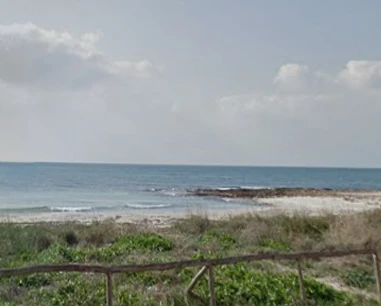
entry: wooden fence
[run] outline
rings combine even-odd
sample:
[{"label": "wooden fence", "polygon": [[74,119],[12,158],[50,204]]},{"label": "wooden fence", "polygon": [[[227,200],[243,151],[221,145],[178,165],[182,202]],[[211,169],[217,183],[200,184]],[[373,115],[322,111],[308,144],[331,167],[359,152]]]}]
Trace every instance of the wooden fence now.
[{"label": "wooden fence", "polygon": [[297,261],[298,276],[300,291],[300,298],[302,305],[307,305],[307,300],[303,280],[303,274],[301,266],[301,262],[306,259],[316,260],[324,258],[342,257],[353,255],[373,255],[375,275],[379,301],[381,301],[381,284],[380,269],[378,251],[375,249],[357,249],[353,250],[324,252],[309,252],[287,253],[262,253],[231,257],[212,259],[191,260],[175,261],[166,263],[135,265],[107,266],[99,265],[71,264],[44,265],[7,269],[0,269],[0,277],[23,275],[37,273],[66,272],[77,272],[100,273],[105,274],[107,281],[107,306],[113,306],[112,275],[116,273],[134,273],[152,271],[161,271],[191,267],[201,267],[201,269],[186,288],[185,293],[189,296],[198,299],[202,299],[193,292],[194,287],[203,275],[208,271],[209,295],[209,305],[216,306],[216,300],[214,288],[214,281],[213,266],[233,264],[244,262],[267,260],[290,260]]}]

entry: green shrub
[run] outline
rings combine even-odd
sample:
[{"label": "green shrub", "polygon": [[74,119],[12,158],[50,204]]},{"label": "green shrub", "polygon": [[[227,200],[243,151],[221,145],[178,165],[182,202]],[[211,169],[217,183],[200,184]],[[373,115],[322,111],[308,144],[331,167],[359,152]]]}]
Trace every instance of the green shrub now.
[{"label": "green shrub", "polygon": [[287,252],[291,251],[291,247],[286,243],[282,241],[274,240],[276,239],[265,238],[261,238],[260,240],[259,238],[258,245],[261,247],[272,250],[279,251]]},{"label": "green shrub", "polygon": [[136,235],[130,235],[120,236],[117,240],[113,246],[118,247],[131,251],[135,250],[152,251],[159,252],[170,251],[173,247],[173,243],[169,240],[157,234],[151,233],[144,233]]},{"label": "green shrub", "polygon": [[37,251],[40,252],[48,248],[49,248],[52,243],[52,241],[51,237],[44,233],[43,234],[37,235],[36,235],[35,239],[35,243]]},{"label": "green shrub", "polygon": [[206,216],[202,215],[191,215],[190,217],[185,219],[185,220],[178,221],[174,226],[174,228],[179,230],[179,231],[183,233],[199,235],[204,233],[209,230],[215,226],[211,220]]},{"label": "green shrub", "polygon": [[352,268],[340,274],[340,278],[343,280],[346,285],[363,289],[373,285],[376,283],[375,277],[374,277],[373,273],[367,270],[359,268]]},{"label": "green shrub", "polygon": [[330,224],[330,217],[314,216],[309,217],[296,215],[292,216],[280,215],[275,217],[273,221],[271,217],[268,221],[273,222],[283,230],[291,236],[294,236],[300,234],[319,240],[322,236],[324,232],[328,231]]},{"label": "green shrub", "polygon": [[[242,264],[230,265],[220,267],[215,269],[215,287],[217,301],[218,305],[261,305],[265,306],[280,305],[296,305],[299,301],[299,286],[297,274],[291,273],[279,273],[256,270],[248,268]],[[308,300],[314,305],[338,305],[342,306],[347,305],[355,305],[352,299],[345,294],[312,279],[306,277],[305,282],[306,293]],[[207,296],[208,292],[208,287],[205,280],[196,290],[200,295]]]},{"label": "green shrub", "polygon": [[70,246],[72,246],[78,244],[79,240],[75,232],[73,231],[69,231],[64,234],[64,239],[66,243]]},{"label": "green shrub", "polygon": [[200,235],[199,236],[198,241],[202,244],[208,244],[212,242],[216,242],[219,246],[219,247],[223,249],[227,249],[234,245],[236,242],[235,240],[230,234],[215,228],[213,228],[209,230]]}]

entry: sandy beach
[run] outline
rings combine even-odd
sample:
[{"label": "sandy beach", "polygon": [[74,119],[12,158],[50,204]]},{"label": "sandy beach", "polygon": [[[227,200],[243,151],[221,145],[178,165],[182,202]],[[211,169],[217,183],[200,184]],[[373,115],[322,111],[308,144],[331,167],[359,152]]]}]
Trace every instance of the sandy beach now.
[{"label": "sandy beach", "polygon": [[[298,214],[315,215],[332,213],[335,214],[344,214],[353,213],[381,208],[381,191],[351,191],[313,190],[309,192],[304,189],[298,193],[294,191],[285,196],[254,197],[246,196],[244,200],[249,204],[247,207],[227,208],[222,208],[218,211],[198,208],[182,212],[160,213],[154,211],[119,213],[64,212],[57,212],[29,214],[8,214],[0,216],[0,222],[23,223],[41,223],[74,222],[89,223],[99,221],[111,221],[119,223],[141,223],[158,227],[167,226],[179,219],[183,219],[192,215],[206,215],[211,219],[219,219],[242,214],[251,214],[270,215],[283,213],[288,214]],[[238,199],[242,201],[242,197],[237,197],[234,191],[228,197],[225,189],[220,196],[227,202],[233,202]],[[212,195],[216,197],[215,190],[211,190]],[[252,192],[261,194],[261,191],[256,190]],[[237,190],[236,193],[241,192]],[[204,194],[201,196],[208,196]]]}]

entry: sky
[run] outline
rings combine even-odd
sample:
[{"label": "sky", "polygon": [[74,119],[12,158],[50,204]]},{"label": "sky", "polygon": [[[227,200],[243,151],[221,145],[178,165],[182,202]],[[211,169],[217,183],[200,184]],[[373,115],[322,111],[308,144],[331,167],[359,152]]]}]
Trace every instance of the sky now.
[{"label": "sky", "polygon": [[271,165],[293,166],[381,167],[381,42],[379,38],[381,2],[377,0],[293,1],[273,0],[192,0],[135,0],[106,1],[94,0],[33,0],[0,1],[0,136],[0,161],[43,161],[172,164]]}]

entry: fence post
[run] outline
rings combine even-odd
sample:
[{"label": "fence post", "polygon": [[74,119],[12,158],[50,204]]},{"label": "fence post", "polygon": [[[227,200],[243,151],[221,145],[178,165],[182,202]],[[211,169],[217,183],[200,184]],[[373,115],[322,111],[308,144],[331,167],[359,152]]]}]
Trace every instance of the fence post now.
[{"label": "fence post", "polygon": [[112,274],[109,270],[107,273],[106,271],[107,283],[107,306],[113,306],[113,301],[112,284]]},{"label": "fence post", "polygon": [[208,279],[210,295],[210,306],[216,306],[215,288],[214,287],[214,278],[213,267],[214,266],[210,265],[208,267]]},{"label": "fence post", "polygon": [[185,291],[187,295],[193,298],[198,300],[203,304],[205,304],[205,301],[199,296],[193,292],[193,290],[197,283],[203,275],[207,272],[208,268],[207,266],[204,266],[196,275],[191,281],[189,285]]},{"label": "fence post", "polygon": [[377,286],[378,295],[378,299],[381,303],[381,282],[380,267],[378,253],[376,250],[373,254],[373,258],[374,264],[375,274]]},{"label": "fence post", "polygon": [[305,289],[303,279],[303,275],[301,265],[301,260],[299,259],[297,260],[298,274],[299,283],[300,293],[301,303],[303,306],[307,305],[307,302]]},{"label": "fence post", "polygon": [[186,293],[189,294],[194,288],[196,284],[199,280],[205,273],[208,267],[204,266],[191,281],[189,285],[186,290]]}]

